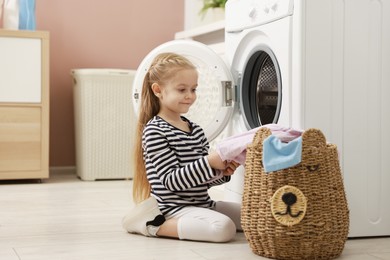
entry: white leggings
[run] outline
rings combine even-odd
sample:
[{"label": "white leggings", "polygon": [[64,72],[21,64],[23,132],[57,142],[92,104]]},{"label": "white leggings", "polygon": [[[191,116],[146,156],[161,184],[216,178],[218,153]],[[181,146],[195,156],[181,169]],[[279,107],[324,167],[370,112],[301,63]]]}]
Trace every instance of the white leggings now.
[{"label": "white leggings", "polygon": [[179,211],[169,216],[166,216],[167,219],[174,218],[178,218],[178,231],[179,239],[186,240],[206,241],[213,242],[227,242],[234,238],[237,230],[242,230],[240,218],[241,204],[233,202],[223,202],[221,201],[216,203],[215,209],[211,209],[196,207],[186,207]]}]

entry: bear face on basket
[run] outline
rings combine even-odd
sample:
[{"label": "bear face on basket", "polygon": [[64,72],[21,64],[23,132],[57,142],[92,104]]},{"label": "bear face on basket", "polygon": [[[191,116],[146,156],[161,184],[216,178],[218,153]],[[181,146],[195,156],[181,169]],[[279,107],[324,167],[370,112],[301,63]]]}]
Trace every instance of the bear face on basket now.
[{"label": "bear face on basket", "polygon": [[248,146],[245,167],[245,176],[242,211],[241,215],[242,225],[245,235],[254,253],[270,258],[283,259],[330,259],[338,257],[342,253],[349,229],[349,214],[339,162],[337,147],[332,144],[327,144],[325,137],[319,129],[309,129],[302,133],[302,145],[301,162],[295,166],[271,172],[265,172],[262,162],[263,154],[263,141],[273,133],[263,126],[254,136],[253,143]]}]

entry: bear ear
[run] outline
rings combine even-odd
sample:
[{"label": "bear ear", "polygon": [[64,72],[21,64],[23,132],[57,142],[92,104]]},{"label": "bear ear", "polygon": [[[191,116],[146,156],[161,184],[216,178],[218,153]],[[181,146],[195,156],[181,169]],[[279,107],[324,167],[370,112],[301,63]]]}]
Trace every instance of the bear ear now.
[{"label": "bear ear", "polygon": [[310,146],[320,148],[322,148],[326,146],[326,139],[324,135],[319,129],[311,128],[304,131],[304,133],[302,135],[302,141],[304,146]]},{"label": "bear ear", "polygon": [[264,140],[271,135],[272,135],[272,133],[270,129],[266,127],[260,127],[258,131],[255,133],[252,144],[256,147],[262,149],[263,144],[262,146]]}]

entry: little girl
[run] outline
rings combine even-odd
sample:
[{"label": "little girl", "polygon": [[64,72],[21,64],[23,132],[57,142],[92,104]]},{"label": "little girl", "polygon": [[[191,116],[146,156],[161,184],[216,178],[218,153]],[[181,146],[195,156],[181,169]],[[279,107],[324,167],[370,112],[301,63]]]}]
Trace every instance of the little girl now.
[{"label": "little girl", "polygon": [[163,53],[156,56],[145,76],[142,90],[135,151],[135,173],[133,187],[133,198],[137,204],[123,219],[123,226],[128,232],[142,234],[146,236],[158,236],[200,241],[223,242],[230,241],[235,235],[237,229],[241,231],[240,218],[241,204],[230,202],[214,202],[208,195],[208,188],[230,181],[230,176],[239,165],[234,162],[223,162],[216,152],[208,153],[209,145],[202,128],[181,115],[187,112],[196,99],[196,94],[198,75],[196,68],[189,60],[182,56],[172,53]]}]

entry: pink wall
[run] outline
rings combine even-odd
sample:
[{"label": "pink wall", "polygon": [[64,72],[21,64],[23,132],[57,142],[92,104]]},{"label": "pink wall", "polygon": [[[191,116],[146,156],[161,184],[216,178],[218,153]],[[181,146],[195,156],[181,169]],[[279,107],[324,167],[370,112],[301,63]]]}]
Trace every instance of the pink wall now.
[{"label": "pink wall", "polygon": [[110,1],[96,0],[36,0],[37,30],[45,30],[50,32],[50,96],[51,100],[50,111],[50,166],[75,166],[75,152],[72,83],[72,78],[69,70],[76,68],[113,68],[136,69],[145,55],[156,46],[166,41],[173,40],[175,32],[183,30],[184,18],[184,0],[155,0],[149,1],[127,0],[114,0]]}]

